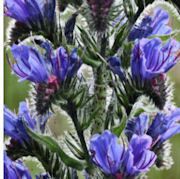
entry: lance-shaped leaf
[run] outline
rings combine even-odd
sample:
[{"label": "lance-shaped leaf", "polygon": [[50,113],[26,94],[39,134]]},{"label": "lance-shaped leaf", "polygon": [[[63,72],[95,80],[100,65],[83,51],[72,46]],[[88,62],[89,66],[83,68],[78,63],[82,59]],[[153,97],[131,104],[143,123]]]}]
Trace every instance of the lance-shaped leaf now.
[{"label": "lance-shaped leaf", "polygon": [[128,34],[129,31],[126,29],[127,25],[127,23],[123,24],[125,25],[122,25],[118,32],[116,33],[114,42],[112,48],[111,48],[109,56],[113,56],[122,45],[123,42]]},{"label": "lance-shaped leaf", "polygon": [[48,136],[44,136],[39,134],[37,134],[30,129],[26,126],[27,131],[30,136],[35,140],[40,143],[45,145],[50,151],[56,153],[67,166],[74,168],[78,170],[83,170],[86,166],[86,164],[78,161],[79,160],[76,160],[70,157],[63,151],[55,140]]},{"label": "lance-shaped leaf", "polygon": [[127,119],[128,119],[125,110],[123,113],[123,117],[120,125],[116,127],[113,128],[112,131],[117,137],[121,137],[120,136],[126,125]]},{"label": "lance-shaped leaf", "polygon": [[[82,56],[82,59],[83,63],[84,63],[93,67],[99,67],[100,66],[102,62],[96,60],[96,59],[88,57],[86,54],[82,54],[84,53],[83,50],[79,49],[78,50],[77,52],[78,56]],[[88,48],[85,49],[88,51]]]}]

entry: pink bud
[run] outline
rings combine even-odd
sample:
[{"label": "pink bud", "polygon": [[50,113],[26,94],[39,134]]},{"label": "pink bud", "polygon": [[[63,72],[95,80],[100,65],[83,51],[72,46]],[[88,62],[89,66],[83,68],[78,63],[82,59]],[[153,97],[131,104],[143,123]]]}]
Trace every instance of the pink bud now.
[{"label": "pink bud", "polygon": [[162,80],[164,81],[166,77],[166,74],[163,73],[159,75]]},{"label": "pink bud", "polygon": [[48,81],[49,88],[52,89],[57,90],[59,88],[59,84],[58,79],[56,76],[52,75],[50,75]]},{"label": "pink bud", "polygon": [[49,95],[53,93],[54,93],[54,89],[46,89],[46,94]]},{"label": "pink bud", "polygon": [[107,0],[104,4],[105,7],[110,7],[111,3],[111,1],[109,0]]},{"label": "pink bud", "polygon": [[116,174],[116,179],[123,179],[123,177],[121,173],[117,173],[119,174]]},{"label": "pink bud", "polygon": [[155,78],[153,79],[152,80],[152,85],[157,85],[157,79]]},{"label": "pink bud", "polygon": [[92,10],[96,10],[95,11],[97,10],[97,6],[95,5],[93,5],[91,6]]}]

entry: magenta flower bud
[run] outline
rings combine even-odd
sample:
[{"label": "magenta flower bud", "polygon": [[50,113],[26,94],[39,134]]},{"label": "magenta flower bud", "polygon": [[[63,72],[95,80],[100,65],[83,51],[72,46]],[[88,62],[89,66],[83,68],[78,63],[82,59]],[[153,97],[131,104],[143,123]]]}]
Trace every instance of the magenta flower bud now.
[{"label": "magenta flower bud", "polygon": [[59,87],[59,81],[57,77],[53,75],[50,75],[48,80],[48,84],[50,89],[57,90]]}]

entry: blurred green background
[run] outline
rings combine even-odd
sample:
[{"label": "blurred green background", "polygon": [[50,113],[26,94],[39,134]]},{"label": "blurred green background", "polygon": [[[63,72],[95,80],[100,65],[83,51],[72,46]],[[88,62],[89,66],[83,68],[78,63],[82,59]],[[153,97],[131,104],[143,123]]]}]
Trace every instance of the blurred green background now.
[{"label": "blurred green background", "polygon": [[[14,75],[12,75],[11,70],[5,57],[4,59],[4,102],[7,106],[9,108],[12,110],[16,110],[17,112],[18,106],[20,101],[24,101],[28,96],[29,83],[26,81],[19,83],[17,82],[19,78]],[[180,166],[179,168],[180,160],[180,135],[179,135],[172,138],[171,141],[173,145],[172,150],[172,156],[174,160],[174,164],[170,170],[166,170],[158,171],[152,168],[150,172],[148,173],[149,179],[180,179]],[[170,73],[171,78],[174,83],[175,83],[174,88],[174,99],[176,104],[180,107],[180,97],[179,93],[180,87],[180,63],[176,65],[176,66]],[[36,163],[32,162],[27,162],[27,166],[31,171],[33,175],[38,172],[39,169],[36,169]],[[58,126],[56,121],[51,124],[57,127],[61,132],[61,130],[65,124],[60,122]],[[6,34],[6,30],[8,25],[8,18],[5,18],[4,23],[4,31]],[[174,25],[177,29],[180,29],[180,22],[178,25],[177,21]],[[4,34],[4,40],[6,43],[6,38]]]}]

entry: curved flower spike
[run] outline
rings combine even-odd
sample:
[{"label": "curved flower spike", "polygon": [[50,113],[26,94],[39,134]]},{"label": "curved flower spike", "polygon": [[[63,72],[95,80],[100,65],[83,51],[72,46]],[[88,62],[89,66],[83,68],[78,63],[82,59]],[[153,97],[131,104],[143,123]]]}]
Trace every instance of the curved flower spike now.
[{"label": "curved flower spike", "polygon": [[48,69],[48,65],[44,58],[35,48],[26,46],[24,45],[19,46],[14,44],[11,48],[12,55],[13,55],[15,59],[15,63],[14,64],[9,61],[11,67],[15,74],[20,77],[20,80],[18,81],[28,80],[36,83],[39,82],[39,83],[46,82],[48,81],[48,77],[50,73],[50,70]]},{"label": "curved flower spike", "polygon": [[152,123],[149,128],[147,132],[147,134],[151,136],[153,139],[153,143],[154,141],[155,148],[159,148],[162,143],[166,140],[168,140],[168,139],[176,134],[180,133],[180,124],[178,123],[180,120],[180,108],[175,108],[174,110],[169,113],[171,114],[160,114],[159,112],[153,120]]},{"label": "curved flower spike", "polygon": [[90,151],[92,155],[92,161],[106,173],[108,174],[115,175],[117,175],[116,174],[120,168],[124,155],[125,149],[118,144],[117,141],[118,140],[116,136],[108,131],[109,130],[105,130],[102,135],[97,134],[93,136],[90,142]]},{"label": "curved flower spike", "polygon": [[141,84],[143,86],[146,81],[154,78],[161,74],[165,73],[171,69],[177,62],[177,61],[180,57],[180,52],[176,54],[179,50],[180,45],[177,41],[170,39],[166,45],[162,47],[162,43],[161,39],[157,38],[154,38],[150,40],[147,39],[137,40],[134,47],[133,52],[133,54],[131,60],[131,66],[132,74],[134,81],[138,80]]},{"label": "curved flower spike", "polygon": [[30,173],[26,167],[25,169],[25,167],[21,161],[19,159],[18,163],[13,162],[7,155],[5,151],[4,152],[4,178],[7,179],[20,179],[20,178],[24,179],[22,178],[27,179],[32,179],[31,175],[30,174]]},{"label": "curved flower spike", "polygon": [[167,25],[169,22],[169,16],[168,11],[163,11],[162,8],[159,7],[155,9],[155,14],[153,18],[149,16],[145,16],[140,24],[141,25],[135,25],[129,34],[128,39],[129,41],[133,41],[137,39],[140,39],[149,37],[153,35],[165,35],[170,34],[172,30],[170,29],[172,28]]},{"label": "curved flower spike", "polygon": [[151,146],[152,142],[152,138],[150,136],[146,135],[138,136],[135,134],[134,134],[131,139],[122,164],[121,171],[124,177],[135,178],[133,177],[139,174],[139,173],[148,171],[149,169],[154,163],[156,159],[156,157],[155,153],[149,150]]},{"label": "curved flower spike", "polygon": [[93,25],[96,31],[100,32],[104,32],[106,29],[107,22],[108,18],[108,15],[110,11],[111,5],[112,5],[114,1],[112,0],[88,0],[89,5],[90,7],[92,18],[94,24]]},{"label": "curved flower spike", "polygon": [[25,24],[30,28],[32,28],[32,26],[37,26],[40,28],[43,26],[51,24],[53,25],[54,23],[54,17],[56,1],[54,0],[5,0],[4,4],[5,8],[5,12],[4,13],[5,15],[14,19],[19,22],[21,22]]}]

